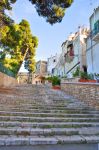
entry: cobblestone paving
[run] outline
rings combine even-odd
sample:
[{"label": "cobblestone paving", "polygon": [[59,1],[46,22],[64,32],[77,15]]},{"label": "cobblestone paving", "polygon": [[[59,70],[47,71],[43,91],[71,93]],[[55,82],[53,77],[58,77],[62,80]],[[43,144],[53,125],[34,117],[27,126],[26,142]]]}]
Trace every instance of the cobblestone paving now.
[{"label": "cobblestone paving", "polygon": [[39,85],[34,86],[32,85],[26,85],[22,86],[18,86],[12,89],[8,89],[2,88],[0,90],[0,146],[4,146],[4,145],[8,146],[21,145],[46,145],[46,144],[50,145],[75,143],[80,144],[86,143],[90,143],[94,144],[99,143],[99,111],[92,108],[88,106],[82,102],[72,97],[67,95],[63,92],[58,90],[53,90],[48,87],[49,86]]}]

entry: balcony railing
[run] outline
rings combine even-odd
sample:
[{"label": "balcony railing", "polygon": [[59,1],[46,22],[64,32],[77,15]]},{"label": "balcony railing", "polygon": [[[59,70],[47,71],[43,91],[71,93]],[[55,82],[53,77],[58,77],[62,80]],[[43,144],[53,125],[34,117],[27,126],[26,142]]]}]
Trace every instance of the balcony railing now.
[{"label": "balcony railing", "polygon": [[99,39],[99,20],[94,24],[94,28],[91,33],[91,36],[94,41],[98,41]]}]

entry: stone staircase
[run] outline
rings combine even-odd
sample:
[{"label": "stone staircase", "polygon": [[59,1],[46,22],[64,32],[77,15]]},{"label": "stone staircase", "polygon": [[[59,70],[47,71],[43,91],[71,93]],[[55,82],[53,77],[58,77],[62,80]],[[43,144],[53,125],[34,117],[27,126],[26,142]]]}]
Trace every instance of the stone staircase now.
[{"label": "stone staircase", "polygon": [[[39,86],[25,85],[23,86],[18,86],[15,88],[6,90],[4,89],[0,90],[0,146],[20,146],[47,145],[82,144],[98,144],[99,142],[99,111],[92,108],[88,106],[82,102],[70,96],[67,96],[64,92],[60,91],[53,90],[46,86]],[[98,149],[93,149],[96,150]],[[52,146],[51,149],[52,150]]]}]

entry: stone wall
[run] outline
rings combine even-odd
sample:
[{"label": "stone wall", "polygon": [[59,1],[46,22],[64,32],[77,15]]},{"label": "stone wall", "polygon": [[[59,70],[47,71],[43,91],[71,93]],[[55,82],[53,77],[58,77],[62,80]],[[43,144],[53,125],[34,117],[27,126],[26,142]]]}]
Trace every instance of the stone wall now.
[{"label": "stone wall", "polygon": [[75,82],[63,82],[62,80],[61,85],[61,89],[67,93],[67,94],[71,95],[80,100],[83,101],[89,105],[94,107],[98,109],[99,109],[99,84],[95,83],[81,83],[77,82],[79,83]]},{"label": "stone wall", "polygon": [[14,86],[18,84],[17,81],[18,80],[5,74],[0,72],[0,87],[10,87]]}]

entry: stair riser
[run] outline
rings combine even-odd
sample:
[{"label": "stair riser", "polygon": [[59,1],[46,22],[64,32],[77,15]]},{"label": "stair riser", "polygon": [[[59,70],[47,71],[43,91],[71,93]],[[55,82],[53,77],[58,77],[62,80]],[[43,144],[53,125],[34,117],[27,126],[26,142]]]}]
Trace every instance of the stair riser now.
[{"label": "stair riser", "polygon": [[64,117],[62,118],[66,117],[65,118],[71,117],[69,118],[74,117],[72,118],[76,117],[74,118],[80,118],[78,117],[83,118],[99,118],[99,114],[96,113],[92,114],[84,114],[86,113],[82,114],[84,113],[80,114],[82,113],[78,114],[70,113],[72,114],[61,113],[57,112],[59,113],[41,113],[35,112],[37,113],[30,112],[20,111],[22,112],[18,111],[20,112],[16,111],[18,112],[14,111],[9,111],[11,110],[7,111],[0,111],[0,116],[19,116],[28,117],[26,116],[31,117]]},{"label": "stair riser", "polygon": [[77,144],[73,143],[75,144],[66,144],[60,145],[62,144],[58,145],[60,144],[52,145],[48,145],[46,144],[42,146],[41,145],[37,145],[37,144],[34,146],[27,146],[29,145],[28,143],[26,147],[25,145],[24,147],[25,143],[23,146],[16,146],[18,147],[14,146],[4,146],[0,148],[0,150],[12,150],[10,149],[15,150],[98,150],[98,144],[90,144],[92,143],[88,144],[83,144],[85,143],[81,144]]},{"label": "stair riser", "polygon": [[67,123],[69,124],[64,123],[66,124],[49,124],[51,123],[46,124],[42,124],[34,123],[36,124],[32,123],[23,123],[19,122],[21,123],[15,122],[11,122],[13,123],[7,122],[4,123],[3,121],[1,124],[0,122],[0,127],[6,127],[4,128],[9,127],[23,127],[24,129],[24,127],[39,128],[44,128],[42,129],[47,128],[49,129],[54,128],[73,128],[71,127],[75,128],[90,127],[99,127],[99,124],[96,125],[96,122],[95,124],[89,123],[91,124],[86,123],[82,124],[75,124],[69,123],[71,124]]},{"label": "stair riser", "polygon": [[6,112],[0,112],[0,116],[16,116],[14,117],[18,116],[23,117],[21,116],[26,117],[58,117],[62,118],[60,117],[64,118],[62,117],[67,118],[72,118],[70,117],[75,118],[80,118],[78,117],[83,118],[99,118],[99,114],[92,114],[94,115],[88,114],[65,114],[59,113],[61,114],[57,113],[58,114],[54,113],[35,113],[21,112],[8,112],[4,111]]},{"label": "stair riser", "polygon": [[11,135],[16,136],[25,136],[23,137],[30,136],[47,136],[48,137],[58,135],[65,135],[63,136],[67,135],[66,136],[78,135],[79,134],[78,131],[69,131],[65,132],[59,131],[61,132],[57,131],[59,132],[52,132],[54,131],[48,132],[49,131],[46,132],[42,130],[43,131],[37,131],[39,132],[35,131],[16,131],[12,129],[13,130],[7,130],[9,131],[4,130],[0,130],[0,136],[5,135],[9,135],[13,136]]},{"label": "stair riser", "polygon": [[58,118],[60,119],[52,118],[54,119],[50,118],[52,119],[48,118],[50,119],[44,118],[34,118],[36,119],[32,118],[26,117],[28,118],[22,117],[11,117],[7,116],[9,117],[2,116],[4,117],[0,117],[0,121],[13,121],[11,122],[15,121],[28,122],[97,122],[98,123],[99,121],[98,117],[97,119],[93,118],[92,119],[90,118],[85,118],[87,119],[81,118],[70,118],[72,119],[68,118]]},{"label": "stair riser", "polygon": [[99,114],[99,111],[89,111],[85,110],[87,111],[81,110],[65,110],[67,109],[63,110],[56,110],[58,109],[54,110],[43,109],[39,110],[41,109],[27,109],[19,108],[21,109],[17,108],[2,108],[0,111],[5,111],[3,110],[8,111],[24,112],[23,111],[27,112],[31,112],[34,113],[32,112],[36,113],[34,112],[39,113],[63,113],[72,114],[70,113],[79,114],[83,114],[81,113],[86,114]]}]

